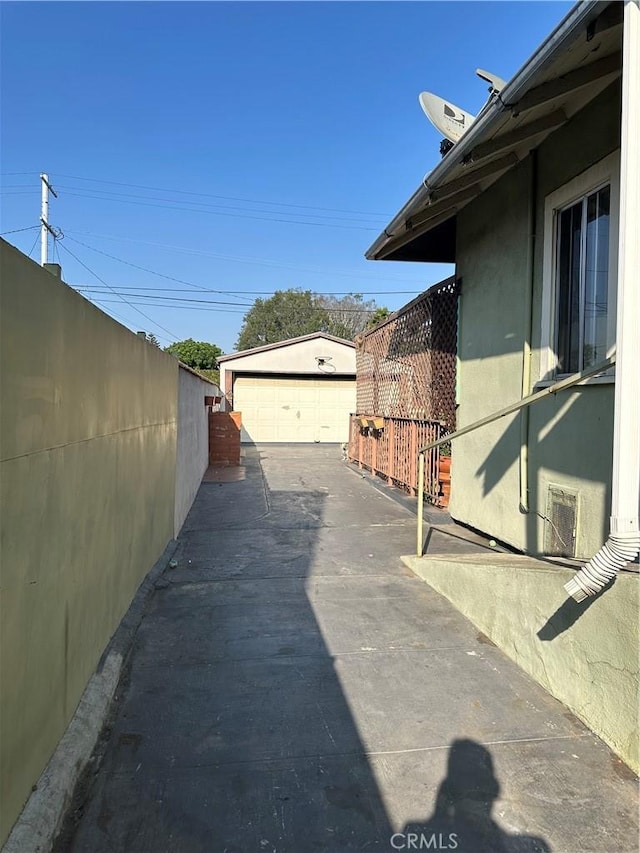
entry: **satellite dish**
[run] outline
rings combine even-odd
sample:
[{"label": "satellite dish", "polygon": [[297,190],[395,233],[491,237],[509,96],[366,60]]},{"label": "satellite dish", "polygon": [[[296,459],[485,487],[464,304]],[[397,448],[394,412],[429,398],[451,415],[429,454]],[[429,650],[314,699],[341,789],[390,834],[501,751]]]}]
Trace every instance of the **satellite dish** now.
[{"label": "satellite dish", "polygon": [[476,69],[476,75],[490,84],[490,88],[489,90],[491,94],[497,94],[505,88],[507,84],[505,80],[496,75],[482,69]]},{"label": "satellite dish", "polygon": [[429,120],[444,137],[454,143],[458,141],[475,120],[475,116],[429,92],[422,92],[419,96],[420,105]]}]

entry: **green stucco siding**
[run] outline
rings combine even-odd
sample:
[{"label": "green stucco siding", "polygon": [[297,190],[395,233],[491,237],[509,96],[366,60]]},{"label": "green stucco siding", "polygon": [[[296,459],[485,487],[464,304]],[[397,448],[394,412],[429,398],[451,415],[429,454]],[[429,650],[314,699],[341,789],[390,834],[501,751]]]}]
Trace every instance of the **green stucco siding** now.
[{"label": "green stucco siding", "polygon": [[595,732],[636,772],[640,769],[638,726],[638,577],[629,573],[622,573],[605,594],[582,605],[567,600],[563,585],[573,576],[573,571],[526,557],[507,554],[434,555],[424,558],[404,557],[405,563],[436,590],[447,598],[488,637],[537,681],[575,713]]},{"label": "green stucco siding", "polygon": [[[526,294],[530,285],[528,278],[529,209],[535,192],[535,230],[532,313],[532,363],[530,393],[540,376],[541,319],[545,197],[619,147],[620,91],[616,82],[541,145],[537,153],[537,174],[534,181],[532,156],[525,160],[459,214],[457,228],[457,273],[462,283],[459,338],[460,405],[457,424],[462,427],[521,398],[521,391]],[[529,515],[519,512],[519,481],[520,415],[515,415],[478,430],[454,443],[451,512],[454,517],[529,553],[542,553],[544,545],[548,492],[550,484],[577,493],[578,505],[576,557],[589,558],[605,540],[609,516],[613,411],[613,384],[598,384],[563,393],[531,407],[529,431]]]},{"label": "green stucco siding", "polygon": [[[504,407],[520,397],[527,257],[529,168],[524,164],[505,176],[498,184],[458,216],[457,271],[461,284],[458,366],[460,402],[456,424],[461,427]],[[519,419],[517,415],[485,427],[455,441],[452,450],[452,487],[451,512],[454,517],[520,547],[524,547],[525,522],[518,512],[518,485]]]}]

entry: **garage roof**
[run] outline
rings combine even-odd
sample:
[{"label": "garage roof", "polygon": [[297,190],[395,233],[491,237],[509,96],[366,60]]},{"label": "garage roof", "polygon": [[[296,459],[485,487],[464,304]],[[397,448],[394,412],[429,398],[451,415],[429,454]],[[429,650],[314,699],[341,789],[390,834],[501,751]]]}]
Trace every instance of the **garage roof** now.
[{"label": "garage roof", "polygon": [[367,259],[455,262],[456,219],[457,213],[523,159],[550,134],[565,123],[620,75],[622,64],[621,56],[623,3],[584,0],[577,4],[500,93],[485,106],[469,129],[424,180],[410,199],[366,252]]},{"label": "garage roof", "polygon": [[316,332],[310,334],[265,345],[250,349],[232,353],[222,356],[217,359],[218,363],[224,362],[254,354],[285,347],[309,340],[322,339],[345,345],[352,348],[356,345],[351,341],[333,336],[323,332]]}]

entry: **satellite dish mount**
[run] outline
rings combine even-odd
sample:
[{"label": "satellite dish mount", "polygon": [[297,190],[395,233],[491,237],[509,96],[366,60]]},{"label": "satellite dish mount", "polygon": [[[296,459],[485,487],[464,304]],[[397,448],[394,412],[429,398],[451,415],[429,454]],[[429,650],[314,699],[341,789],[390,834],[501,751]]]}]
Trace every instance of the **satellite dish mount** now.
[{"label": "satellite dish mount", "polygon": [[[422,92],[419,96],[419,102],[425,114],[429,120],[444,137],[440,146],[440,155],[445,156],[468,129],[475,120],[476,116],[469,113],[436,95],[429,92]],[[506,82],[501,78],[482,69],[477,69],[475,74],[490,84],[489,93],[489,98],[482,109],[486,107],[489,102],[506,86]]]}]

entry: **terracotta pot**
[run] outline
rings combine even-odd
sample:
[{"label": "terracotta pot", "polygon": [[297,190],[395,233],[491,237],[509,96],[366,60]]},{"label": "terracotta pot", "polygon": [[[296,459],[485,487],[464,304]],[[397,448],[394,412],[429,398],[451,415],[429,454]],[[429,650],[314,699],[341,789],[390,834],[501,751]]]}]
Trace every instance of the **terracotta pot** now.
[{"label": "terracotta pot", "polygon": [[442,483],[441,488],[441,494],[438,499],[438,505],[442,508],[447,508],[449,504],[450,499],[451,487],[451,483]]},{"label": "terracotta pot", "polygon": [[448,508],[451,490],[451,456],[440,456],[438,460],[438,481],[440,493],[437,503],[441,508]]}]

